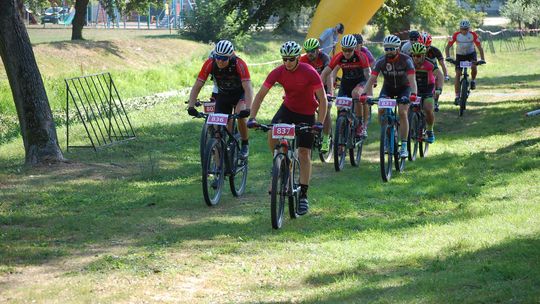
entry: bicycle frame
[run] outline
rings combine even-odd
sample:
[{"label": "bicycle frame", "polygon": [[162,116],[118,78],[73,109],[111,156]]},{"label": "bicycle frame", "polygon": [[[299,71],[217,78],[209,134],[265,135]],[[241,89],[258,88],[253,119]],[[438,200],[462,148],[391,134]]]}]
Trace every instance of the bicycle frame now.
[{"label": "bicycle frame", "polygon": [[[208,124],[208,117],[211,115],[206,113],[201,113],[200,117],[205,118],[205,123],[210,131],[211,137],[217,139],[219,139],[223,148],[225,160],[225,176],[233,175],[232,168],[234,167],[231,162],[232,160],[230,156],[231,151],[229,151],[229,143],[233,143],[235,149],[240,149],[240,143],[238,139],[234,136],[227,126],[216,125]],[[229,114],[228,123],[232,120],[232,129],[234,130],[236,124],[237,114]]]}]

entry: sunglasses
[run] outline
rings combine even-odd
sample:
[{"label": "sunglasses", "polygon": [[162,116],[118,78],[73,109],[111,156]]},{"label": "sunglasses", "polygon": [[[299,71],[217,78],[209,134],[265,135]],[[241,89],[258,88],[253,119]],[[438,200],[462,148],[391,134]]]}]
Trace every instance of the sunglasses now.
[{"label": "sunglasses", "polygon": [[388,52],[392,51],[396,51],[397,49],[398,48],[387,47],[389,48],[384,48],[384,51]]},{"label": "sunglasses", "polygon": [[424,55],[422,54],[413,54],[412,56],[416,58],[420,58]]},{"label": "sunglasses", "polygon": [[215,55],[214,54],[214,59],[221,61],[227,61],[231,58],[229,56]]},{"label": "sunglasses", "polygon": [[316,49],[312,50],[306,52],[309,54],[315,54],[318,50],[319,49]]},{"label": "sunglasses", "polygon": [[289,61],[287,62],[294,62],[296,59],[296,57],[282,57],[283,61],[285,62]]},{"label": "sunglasses", "polygon": [[341,50],[345,53],[350,53],[354,51],[354,49],[352,48],[344,48]]}]

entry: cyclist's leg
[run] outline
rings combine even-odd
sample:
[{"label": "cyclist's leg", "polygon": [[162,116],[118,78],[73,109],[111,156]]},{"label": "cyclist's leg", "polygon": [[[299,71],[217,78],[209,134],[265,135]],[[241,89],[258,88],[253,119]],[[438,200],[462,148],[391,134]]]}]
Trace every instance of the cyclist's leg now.
[{"label": "cyclist's leg", "polygon": [[[246,120],[248,119],[244,118],[239,118],[237,120],[238,122],[238,126],[239,132],[243,141],[247,142],[249,138],[248,130]],[[235,106],[235,112],[237,115],[241,111],[246,109],[246,105],[243,94],[237,101],[236,105]]]},{"label": "cyclist's leg", "polygon": [[433,130],[435,121],[434,108],[434,102],[435,102],[433,97],[429,95],[424,95],[423,97],[422,95],[423,103],[423,109],[426,116],[426,120],[427,142],[429,143],[433,143],[435,139],[434,132]]},{"label": "cyclist's leg", "polygon": [[[409,104],[399,104],[398,107],[399,116],[400,124],[400,136],[402,141],[407,140],[408,136],[409,129],[408,118],[408,112]],[[402,89],[396,96],[398,100],[401,98],[409,98],[410,93],[411,91],[410,87],[405,87],[407,88]]]},{"label": "cyclist's leg", "polygon": [[[475,81],[477,74],[477,65],[475,64],[473,64],[471,68],[471,81]],[[474,52],[473,53],[469,55],[469,60],[473,62],[474,63],[476,63],[477,59],[477,54],[478,53]]]},{"label": "cyclist's leg", "polygon": [[[356,112],[357,116],[357,117],[362,118],[361,119],[363,130],[364,135],[367,136],[367,132],[369,116],[369,106],[366,102],[362,104],[358,103],[356,107],[358,111]],[[365,82],[360,82],[354,89],[352,93],[354,99],[359,99],[360,95],[360,94],[364,88]]]},{"label": "cyclist's leg", "polygon": [[[330,102],[329,102],[327,107],[327,111],[323,125],[323,134],[327,136],[328,136],[331,130],[332,126],[331,112],[332,106]],[[325,85],[325,92],[329,92],[328,91]]]},{"label": "cyclist's leg", "polygon": [[[314,138],[314,134],[310,132],[308,133],[303,133],[298,135],[298,148],[300,167],[300,193],[299,198],[298,213],[302,215],[307,213],[309,206],[307,194],[311,175],[311,148],[313,144]],[[294,114],[295,118],[294,123],[304,123],[313,124],[315,121],[314,115],[306,115]]]}]

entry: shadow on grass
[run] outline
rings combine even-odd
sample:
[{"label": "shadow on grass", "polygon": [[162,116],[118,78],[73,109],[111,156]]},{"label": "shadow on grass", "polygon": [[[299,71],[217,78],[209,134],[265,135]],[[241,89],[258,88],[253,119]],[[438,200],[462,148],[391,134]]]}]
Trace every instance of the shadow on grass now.
[{"label": "shadow on grass", "polygon": [[[447,249],[436,257],[419,258],[409,263],[394,265],[373,261],[333,272],[319,273],[311,276],[305,282],[308,286],[321,287],[335,285],[338,291],[320,296],[311,300],[302,301],[301,303],[351,303],[408,302],[453,303],[536,302],[540,296],[538,289],[540,282],[540,261],[537,257],[537,253],[540,249],[540,235],[527,237],[516,238],[494,246],[475,251]],[[341,282],[352,280],[355,287],[339,289]]]},{"label": "shadow on grass", "polygon": [[[93,246],[108,248],[112,242],[120,241],[130,246],[146,248],[163,248],[180,245],[190,240],[216,240],[226,235],[231,240],[212,245],[223,246],[238,239],[271,241],[336,238],[352,239],[358,231],[377,231],[392,233],[430,223],[441,225],[483,216],[482,212],[467,207],[486,190],[502,184],[503,177],[493,181],[492,176],[511,176],[540,166],[540,157],[519,157],[530,154],[530,148],[539,142],[534,139],[514,143],[490,153],[478,152],[470,155],[444,154],[407,165],[407,172],[386,184],[381,183],[377,163],[366,161],[360,167],[335,174],[330,166],[317,165],[315,177],[310,191],[313,203],[310,215],[293,221],[287,220],[282,231],[271,230],[266,189],[267,169],[270,163],[263,136],[254,136],[252,141],[251,168],[247,194],[239,199],[232,198],[227,189],[220,205],[209,209],[202,201],[198,144],[201,121],[190,120],[179,124],[157,124],[137,129],[138,139],[96,154],[88,151],[79,152],[68,155],[74,161],[99,164],[98,168],[86,167],[72,171],[46,171],[40,174],[29,172],[14,174],[4,184],[0,198],[2,202],[0,217],[0,265],[8,266],[38,264],[74,254],[78,250]],[[512,109],[483,109],[477,116],[485,115],[484,119],[489,121],[500,115],[511,125]],[[456,138],[477,136],[475,131],[461,126],[457,131]],[[158,164],[150,175],[146,172],[150,152]],[[522,129],[507,129],[508,132],[516,132]]]},{"label": "shadow on grass", "polygon": [[82,40],[75,41],[66,41],[52,42],[46,43],[55,48],[59,49],[63,49],[69,46],[76,45],[89,50],[101,50],[105,52],[113,55],[120,58],[125,58],[121,54],[118,46],[112,41],[104,41]]}]

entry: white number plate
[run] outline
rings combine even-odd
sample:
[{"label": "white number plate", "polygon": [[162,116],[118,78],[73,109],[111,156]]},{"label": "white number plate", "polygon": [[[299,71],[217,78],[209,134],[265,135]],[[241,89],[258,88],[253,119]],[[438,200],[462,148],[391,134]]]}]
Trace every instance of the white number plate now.
[{"label": "white number plate", "polygon": [[386,108],[393,109],[397,104],[397,103],[396,99],[379,98],[381,99],[378,100],[378,107],[383,109]]},{"label": "white number plate", "polygon": [[460,67],[463,68],[468,68],[472,67],[472,62],[468,61],[460,61]]},{"label": "white number plate", "polygon": [[274,124],[272,128],[272,138],[277,139],[283,139],[281,138],[290,139],[294,139],[295,135],[295,125],[293,124]]},{"label": "white number plate", "polygon": [[208,114],[216,112],[215,111],[215,102],[206,102],[208,103],[203,103],[204,111],[204,113]]},{"label": "white number plate", "polygon": [[346,108],[351,108],[352,106],[352,98],[346,97],[337,97],[335,101],[337,107]]},{"label": "white number plate", "polygon": [[420,105],[421,101],[421,97],[417,97],[416,100],[416,101],[410,103],[413,105]]},{"label": "white number plate", "polygon": [[228,114],[209,114],[207,121],[207,124],[212,125],[217,125],[226,126],[228,121]]}]

